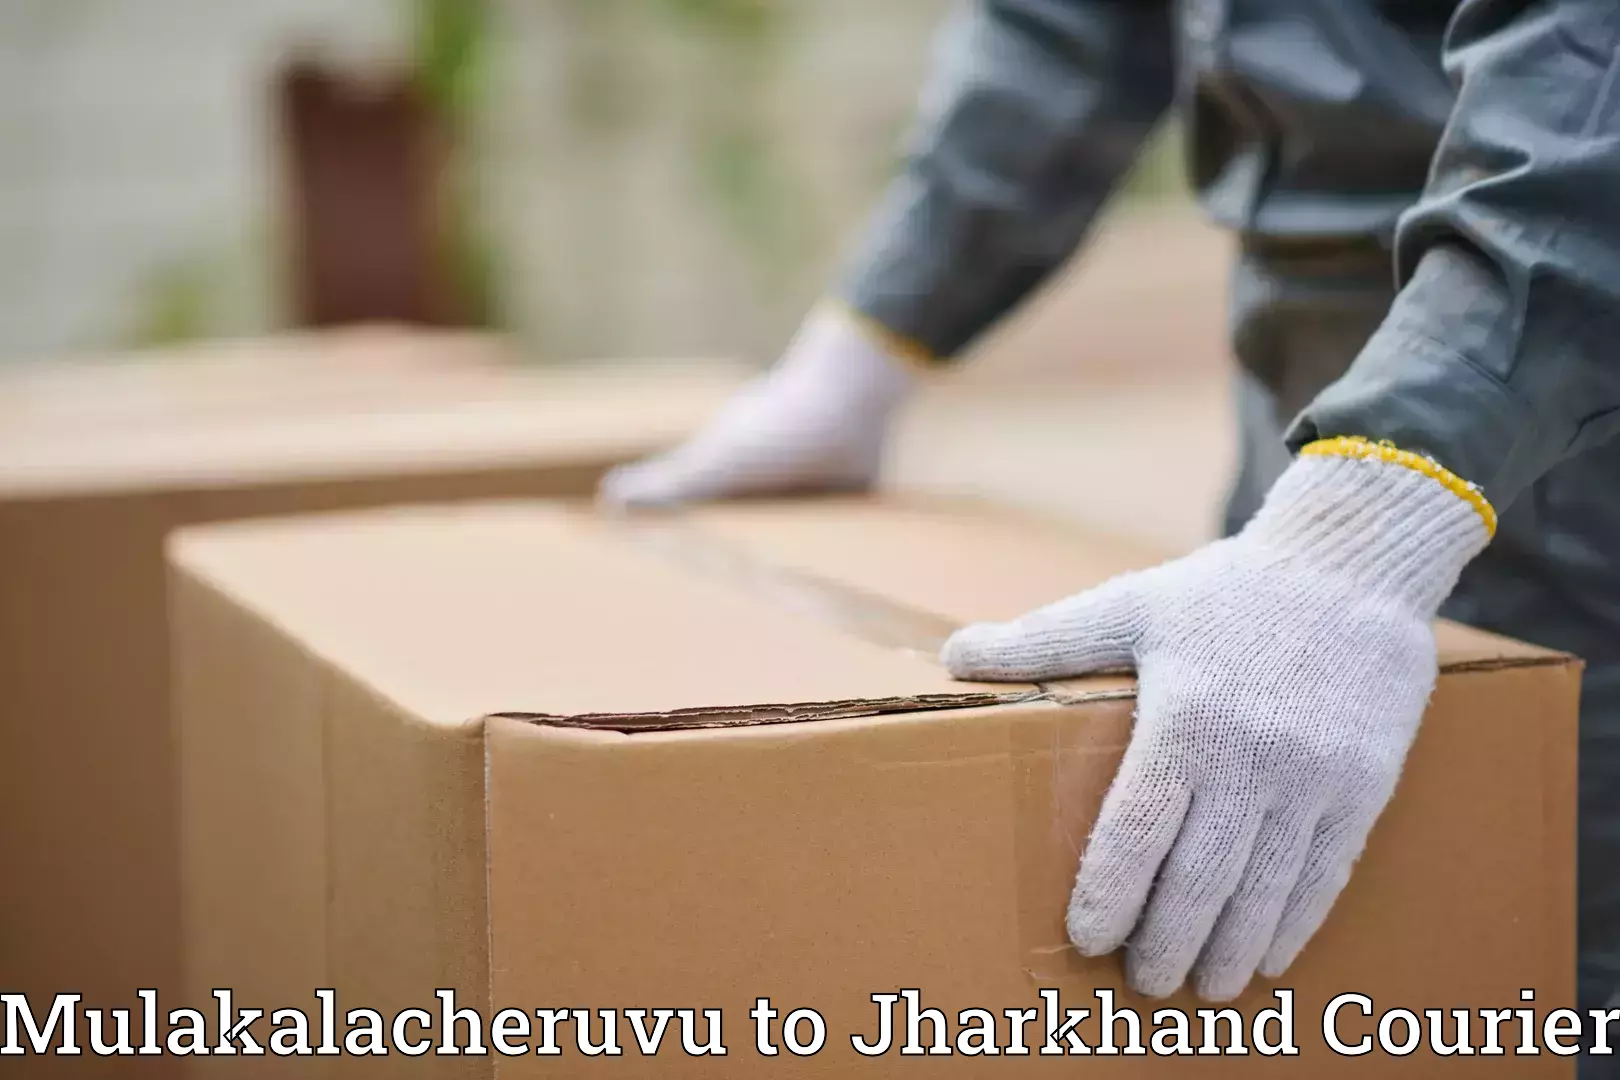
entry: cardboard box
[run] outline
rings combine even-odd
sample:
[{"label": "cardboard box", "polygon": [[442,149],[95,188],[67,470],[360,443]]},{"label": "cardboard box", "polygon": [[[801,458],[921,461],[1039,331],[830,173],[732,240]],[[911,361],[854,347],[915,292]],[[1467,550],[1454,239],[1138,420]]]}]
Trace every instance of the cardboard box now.
[{"label": "cardboard box", "polygon": [[[420,501],[587,493],[604,467],[669,443],[694,427],[734,388],[739,373],[723,367],[645,365],[613,369],[520,372],[498,340],[377,330],[232,345],[211,365],[204,350],[15,373],[0,385],[0,849],[0,991],[82,992],[88,1001],[128,1002],[137,988],[174,988],[178,972],[178,871],[162,542],[175,526],[242,517]],[[119,1064],[119,1076],[145,1064],[168,1076],[167,1067],[138,1059]],[[67,1064],[94,1073],[98,1063],[87,1058]]]},{"label": "cardboard box", "polygon": [[273,410],[354,407],[376,409],[389,402],[430,400],[436,377],[454,376],[470,381],[515,367],[514,351],[498,337],[474,332],[426,331],[381,325],[190,343],[125,353],[50,359],[0,367],[0,432],[73,432],[88,424],[113,425],[121,429],[172,425],[178,413],[194,420],[263,417]]},{"label": "cardboard box", "polygon": [[[1154,558],[1148,552],[980,507],[861,500],[725,507],[674,517],[611,520],[556,505],[515,502],[216,527],[184,533],[173,542],[189,991],[232,988],[240,1005],[313,1009],[315,988],[335,989],[339,1020],[348,1008],[436,1008],[435,990],[455,989],[459,1006],[529,1013],[534,1047],[543,1033],[533,1009],[721,1009],[724,1057],[687,1056],[672,1033],[658,1056],[642,1059],[627,1015],[615,1017],[622,1059],[582,1057],[571,1021],[557,1027],[562,1055],[197,1059],[238,1073],[424,1069],[438,1076],[576,1076],[616,1069],[643,1076],[888,1074],[904,1055],[857,1056],[849,1037],[876,1040],[879,994],[911,989],[955,1023],[960,1009],[1041,1009],[1043,988],[1069,1007],[1097,1007],[1092,991],[1122,984],[1117,957],[1083,961],[1068,945],[1062,920],[1079,850],[1130,733],[1134,684],[1116,676],[1033,687],[957,683],[932,658],[940,638],[963,620],[1006,617]],[[1574,745],[1579,664],[1564,656],[1445,624],[1439,630],[1444,671],[1397,795],[1330,921],[1287,977],[1301,1058],[1197,1056],[1174,1075],[1432,1076],[1446,1064],[1427,1056],[1339,1057],[1322,1046],[1320,1013],[1334,994],[1359,990],[1383,1008],[1517,1008],[1527,986],[1548,1010],[1572,998]],[[778,1009],[772,1039],[791,1010],[816,1009],[828,1032],[820,1054],[760,1059],[750,1012],[759,996]],[[1036,1053],[1020,1063],[956,1054],[928,1058],[927,1075],[1075,1074],[1092,1064]],[[1468,1076],[1569,1076],[1567,1057],[1467,1058]],[[1155,1055],[1109,1060],[1107,1076],[1158,1077],[1165,1064]],[[1259,984],[1237,1006],[1251,1022],[1274,988]],[[1353,1042],[1374,1022],[1349,1013],[1340,1029]],[[1147,1020],[1158,1005],[1121,996]]]}]

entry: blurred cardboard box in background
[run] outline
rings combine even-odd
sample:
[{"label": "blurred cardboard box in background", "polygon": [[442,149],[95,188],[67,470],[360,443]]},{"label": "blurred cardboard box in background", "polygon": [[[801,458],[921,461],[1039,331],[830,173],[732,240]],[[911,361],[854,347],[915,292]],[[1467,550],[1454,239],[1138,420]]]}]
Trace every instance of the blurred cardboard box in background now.
[{"label": "blurred cardboard box in background", "polygon": [[[716,1060],[667,1049],[629,1071],[668,1078],[759,1074],[749,1010],[761,995],[782,1012],[813,1007],[827,1020],[827,1049],[810,1059],[780,1055],[768,1068],[786,1075],[890,1075],[896,1055],[856,1057],[849,1035],[875,1036],[873,994],[920,987],[923,1004],[945,1011],[1039,1007],[1036,989],[1050,986],[1087,1008],[1092,988],[1122,986],[1118,956],[1084,960],[1068,945],[1063,919],[1080,850],[1131,732],[1133,681],[1105,676],[1038,687],[957,683],[932,659],[943,636],[963,621],[1006,617],[1158,558],[1156,551],[979,505],[889,499],[724,507],[630,522],[533,502],[394,510],[189,529],[171,541],[182,773],[188,994],[230,986],[241,1003],[315,1008],[312,987],[335,988],[340,1008],[435,1008],[438,988],[483,1011],[552,1009],[721,1008],[729,1054]],[[1347,989],[1370,995],[1381,1007],[1514,1007],[1527,986],[1550,1008],[1573,997],[1574,772],[1579,663],[1558,654],[1442,623],[1440,682],[1397,793],[1327,925],[1280,984],[1298,992],[1296,1034],[1312,1077],[1364,1076],[1367,1063],[1333,1054],[1321,1040],[1321,1007]],[[558,1034],[564,1056],[388,1058],[392,1074],[576,1076],[627,1068],[574,1053],[572,1023]],[[1075,1074],[1077,1062],[1036,1056],[1019,1065],[930,1057],[930,1075]],[[1250,1056],[1181,1062],[1178,1076],[1300,1075],[1301,1061]],[[1569,1060],[1470,1059],[1480,1076],[1569,1076]],[[1377,1063],[1379,1076],[1430,1076],[1436,1064],[1427,1051]],[[1156,1056],[1114,1060],[1108,1075],[1161,1076]],[[1274,1002],[1258,983],[1237,1004],[1247,1017]],[[1124,998],[1142,1013],[1194,1001]],[[618,1040],[632,1059],[636,1043],[621,1019]],[[340,1074],[364,1061],[331,1058]],[[260,1061],[297,1074],[304,1063]],[[1080,1032],[1096,1047],[1095,1016]]]},{"label": "blurred cardboard box in background", "polygon": [[376,409],[394,402],[428,401],[448,395],[440,379],[454,378],[467,387],[514,368],[516,358],[510,345],[498,336],[474,332],[428,331],[383,325],[365,325],[319,332],[289,332],[271,336],[191,343],[127,353],[60,358],[0,368],[0,438],[20,430],[82,438],[81,425],[109,425],[125,431],[136,426],[260,419],[287,410],[356,407]]},{"label": "blurred cardboard box in background", "polygon": [[[6,989],[41,995],[80,991],[87,1003],[130,1003],[137,988],[173,989],[178,965],[178,871],[162,543],[174,526],[225,519],[413,501],[589,493],[604,467],[672,442],[698,424],[733,389],[739,373],[721,364],[671,364],[523,371],[497,339],[383,330],[310,335],[28,370],[0,379],[0,820],[0,975]],[[170,1073],[165,1061],[97,1058],[30,1059],[23,1069]]]}]

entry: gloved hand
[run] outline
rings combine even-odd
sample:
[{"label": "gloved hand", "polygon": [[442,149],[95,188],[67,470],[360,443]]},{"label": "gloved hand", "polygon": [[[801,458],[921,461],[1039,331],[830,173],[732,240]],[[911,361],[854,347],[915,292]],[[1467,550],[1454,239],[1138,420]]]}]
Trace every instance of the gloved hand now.
[{"label": "gloved hand", "polygon": [[941,658],[955,677],[976,680],[1039,681],[1135,665],[1139,681],[1136,728],[1083,855],[1066,922],[1072,942],[1085,955],[1102,955],[1127,943],[1127,980],[1137,992],[1156,997],[1173,993],[1195,967],[1195,990],[1207,1000],[1238,996],[1257,969],[1269,979],[1281,975],[1322,923],[1392,792],[1438,674],[1432,621],[1465,564],[1489,542],[1495,515],[1478,492],[1426,459],[1360,440],[1338,439],[1309,446],[1272,489],[1261,511],[1241,533],[1157,568],[1125,575],[1008,623],[969,625],[947,641]]},{"label": "gloved hand", "polygon": [[880,465],[892,412],[908,397],[918,377],[914,365],[843,310],[828,306],[811,314],[776,367],[744,388],[702,432],[669,452],[613,470],[604,479],[598,496],[605,505],[621,508],[647,508],[754,495],[781,495],[863,490],[873,483]]}]

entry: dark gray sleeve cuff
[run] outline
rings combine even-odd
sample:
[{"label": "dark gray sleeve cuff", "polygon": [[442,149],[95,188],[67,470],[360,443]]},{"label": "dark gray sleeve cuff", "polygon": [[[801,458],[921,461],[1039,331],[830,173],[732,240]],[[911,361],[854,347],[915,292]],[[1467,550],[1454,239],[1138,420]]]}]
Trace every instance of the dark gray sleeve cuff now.
[{"label": "dark gray sleeve cuff", "polygon": [[1522,436],[1531,425],[1531,408],[1508,387],[1479,369],[1473,362],[1429,336],[1387,324],[1370,341],[1348,374],[1321,393],[1295,420],[1286,437],[1292,452],[1315,440],[1349,435],[1390,442],[1401,448],[1426,454],[1454,473],[1478,486],[1499,511],[1540,474],[1530,441]]},{"label": "dark gray sleeve cuff", "polygon": [[1316,436],[1361,435],[1428,452],[1450,470],[1480,486],[1499,511],[1560,461],[1620,435],[1620,207],[1613,179],[1620,171],[1620,142],[1614,134],[1620,113],[1620,25],[1613,0],[1550,0],[1537,6],[1462,4],[1447,33],[1447,61],[1458,82],[1457,104],[1438,149],[1426,193],[1400,222],[1395,249],[1402,289],[1386,319],[1345,377],[1304,410],[1290,437],[1295,447]]},{"label": "dark gray sleeve cuff", "polygon": [[911,138],[905,170],[890,186],[835,291],[841,300],[938,358],[951,358],[1030,294],[1076,251],[1100,208],[1125,175],[1170,102],[1173,88],[1168,4],[1160,0],[1127,3],[1093,0],[981,0],[960,10],[940,36],[937,58]]}]

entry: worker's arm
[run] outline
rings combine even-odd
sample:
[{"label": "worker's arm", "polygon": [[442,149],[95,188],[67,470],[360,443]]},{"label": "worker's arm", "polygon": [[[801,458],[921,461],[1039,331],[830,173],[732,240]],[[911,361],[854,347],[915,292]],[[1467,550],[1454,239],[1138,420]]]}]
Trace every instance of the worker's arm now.
[{"label": "worker's arm", "polygon": [[601,488],[605,504],[646,508],[749,495],[856,489],[870,485],[878,471],[892,414],[911,393],[919,367],[950,359],[1039,285],[1076,250],[1096,213],[1130,166],[1172,96],[1170,0],[973,0],[958,11],[940,36],[937,57],[910,140],[905,170],[891,185],[829,304],[811,314],[775,368],[745,389],[697,435],[668,453],[612,471]]},{"label": "worker's arm", "polygon": [[1095,954],[1126,944],[1130,983],[1145,994],[1168,994],[1191,972],[1201,995],[1234,997],[1255,973],[1279,977],[1326,918],[1394,788],[1438,674],[1431,623],[1465,566],[1490,542],[1500,507],[1559,460],[1620,432],[1620,10],[1613,0],[1465,0],[1454,17],[1446,54],[1460,91],[1422,201],[1400,224],[1400,298],[1349,373],[1307,408],[1291,433],[1297,457],[1244,530],[1181,559],[1048,606],[1010,623],[969,626],[947,643],[943,659],[960,678],[1041,681],[1130,663],[1140,673],[1138,723],[1083,857],[1069,912],[1069,933],[1080,950]]},{"label": "worker's arm", "polygon": [[1447,64],[1460,92],[1421,202],[1402,219],[1398,234],[1398,272],[1403,286],[1387,318],[1346,375],[1306,408],[1289,435],[1296,447],[1326,435],[1361,435],[1426,452],[1474,483],[1500,508],[1558,461],[1620,433],[1620,7],[1611,0],[1472,0],[1461,7],[1448,36]]},{"label": "worker's arm", "polygon": [[935,64],[911,135],[903,173],[892,182],[838,289],[842,299],[930,357],[950,358],[1023,299],[1073,254],[1168,107],[1173,94],[1173,45],[1168,0],[975,0],[959,9],[938,38]]}]

